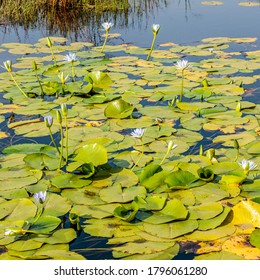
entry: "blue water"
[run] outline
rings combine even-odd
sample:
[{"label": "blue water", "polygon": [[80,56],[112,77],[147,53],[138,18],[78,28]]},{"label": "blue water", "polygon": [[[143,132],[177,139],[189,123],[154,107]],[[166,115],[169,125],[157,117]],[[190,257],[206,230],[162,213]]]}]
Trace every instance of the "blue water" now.
[{"label": "blue water", "polygon": [[[133,43],[142,46],[149,46],[152,36],[150,29],[153,23],[157,23],[161,25],[161,29],[158,36],[157,43],[163,43],[169,41],[182,44],[188,44],[196,42],[207,37],[257,37],[258,41],[254,45],[259,48],[260,44],[260,30],[259,26],[260,22],[260,6],[256,7],[247,7],[239,6],[238,3],[246,0],[223,0],[223,5],[217,6],[201,5],[202,0],[158,0],[159,5],[138,16],[133,9],[129,12],[128,16],[118,15],[118,17],[111,14],[103,14],[103,21],[107,20],[116,23],[111,32],[122,34],[121,38],[113,40],[113,43]],[[69,41],[85,41],[94,40],[98,42],[103,31],[96,26],[95,27],[84,25],[78,30],[74,32],[68,31],[67,34],[58,30],[53,31],[47,30],[45,25],[40,24],[25,31],[24,26],[0,25],[0,43],[13,42],[35,43],[39,38],[51,35],[61,36],[66,35]],[[88,22],[87,17],[90,16],[86,13],[86,24]],[[139,2],[136,0],[129,0],[129,2]],[[97,34],[88,34],[92,32],[97,32]],[[259,0],[254,1],[260,3]]]}]

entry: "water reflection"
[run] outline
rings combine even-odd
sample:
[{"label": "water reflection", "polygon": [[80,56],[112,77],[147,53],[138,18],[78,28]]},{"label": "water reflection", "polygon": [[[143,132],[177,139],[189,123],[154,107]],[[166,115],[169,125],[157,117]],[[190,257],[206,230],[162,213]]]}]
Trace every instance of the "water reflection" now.
[{"label": "water reflection", "polygon": [[143,25],[154,12],[160,8],[167,7],[169,0],[125,0],[119,1],[121,5],[113,6],[109,10],[107,7],[99,8],[78,6],[71,9],[49,7],[45,5],[38,7],[35,5],[29,5],[23,9],[17,5],[15,1],[0,0],[0,12],[1,16],[0,21],[2,32],[5,34],[12,31],[16,33],[18,40],[20,40],[20,33],[23,33],[23,38],[29,32],[33,30],[39,30],[47,36],[56,35],[66,37],[72,41],[85,40],[93,42],[95,44],[100,44],[102,32],[100,32],[101,23],[105,21],[112,21],[116,27],[122,28],[137,27],[141,28]]}]

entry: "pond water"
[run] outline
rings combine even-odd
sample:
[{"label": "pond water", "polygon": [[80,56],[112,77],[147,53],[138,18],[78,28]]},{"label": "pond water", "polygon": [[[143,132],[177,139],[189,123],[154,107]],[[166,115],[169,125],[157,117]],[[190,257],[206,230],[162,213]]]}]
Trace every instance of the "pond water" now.
[{"label": "pond water", "polygon": [[[160,32],[157,43],[173,42],[183,44],[190,44],[199,41],[204,38],[211,37],[260,37],[260,31],[259,27],[260,19],[260,10],[259,6],[251,7],[239,6],[240,0],[223,0],[221,5],[203,5],[201,0],[166,0],[144,1],[140,11],[137,7],[140,1],[132,0],[130,2],[132,7],[129,11],[115,14],[107,12],[98,16],[93,13],[85,14],[81,14],[77,17],[65,17],[63,24],[55,22],[50,27],[50,21],[45,22],[43,18],[28,26],[28,23],[10,24],[0,26],[1,34],[0,39],[0,43],[12,42],[35,43],[39,38],[52,35],[57,36],[64,36],[73,41],[92,41],[99,45],[102,32],[100,26],[103,21],[110,21],[115,23],[114,31],[123,35],[112,43],[132,43],[147,47],[151,39],[150,27],[154,23],[158,23],[162,26]],[[260,39],[253,45],[260,46]],[[68,20],[67,26],[65,21]]]},{"label": "pond water", "polygon": [[[111,135],[105,133],[110,130],[106,126],[103,131],[98,128],[102,124],[103,110],[110,100],[118,100],[112,91],[108,90],[104,102],[97,99],[95,104],[95,95],[92,101],[81,99],[82,105],[75,99],[68,100],[71,122],[70,131],[73,131],[70,140],[78,148],[81,140],[74,138],[73,132],[80,137],[82,136],[87,144],[92,142],[83,132],[80,134],[77,125],[90,116],[97,127],[90,128],[93,134],[97,133],[98,140],[114,153],[115,164],[113,165],[113,158],[108,163],[112,165],[111,178],[107,174],[105,169],[97,169],[98,176],[93,181],[90,190],[71,190],[63,186],[65,180],[68,185],[72,182],[64,179],[55,182],[56,174],[60,178],[60,170],[55,170],[53,175],[49,173],[53,186],[49,188],[53,191],[48,202],[47,212],[55,216],[57,213],[63,213],[62,229],[70,230],[78,226],[71,223],[68,211],[72,205],[69,205],[65,198],[71,199],[75,202],[74,211],[90,211],[95,219],[90,219],[89,231],[76,230],[68,234],[68,239],[77,232],[77,238],[70,243],[70,250],[77,252],[88,259],[110,259],[113,258],[111,249],[113,246],[115,258],[128,258],[128,250],[131,251],[131,241],[145,243],[143,249],[148,255],[153,252],[153,243],[160,243],[158,252],[166,252],[163,257],[175,256],[176,259],[193,259],[197,252],[196,241],[191,244],[180,240],[181,250],[179,251],[177,244],[169,244],[165,241],[170,235],[168,229],[162,227],[168,225],[173,220],[169,218],[168,211],[173,209],[172,204],[181,208],[182,213],[176,213],[181,221],[188,224],[187,227],[191,228],[178,235],[188,234],[198,228],[197,219],[201,230],[194,231],[195,239],[197,238],[196,234],[201,238],[200,234],[204,237],[202,229],[215,231],[211,234],[218,237],[216,239],[234,234],[235,226],[228,223],[223,225],[230,210],[227,206],[239,204],[235,211],[235,219],[239,219],[241,209],[252,208],[254,211],[260,211],[258,206],[260,197],[259,181],[259,171],[252,171],[246,178],[243,171],[231,158],[234,157],[233,138],[214,142],[214,148],[221,150],[216,154],[225,161],[223,165],[217,163],[210,174],[203,173],[200,178],[193,178],[193,173],[197,173],[198,163],[204,167],[212,163],[208,158],[202,160],[195,158],[198,155],[200,143],[205,149],[211,148],[214,140],[221,136],[235,135],[242,131],[246,137],[238,138],[242,147],[241,155],[248,157],[247,151],[253,151],[251,154],[259,165],[259,147],[250,146],[259,140],[259,132],[256,128],[258,119],[254,115],[259,117],[259,83],[260,70],[257,67],[259,60],[257,53],[245,53],[249,51],[257,51],[260,46],[259,20],[260,18],[260,6],[248,7],[239,5],[239,0],[222,1],[221,5],[205,5],[198,0],[173,0],[143,1],[145,3],[141,10],[137,9],[137,1],[131,1],[132,8],[126,12],[108,13],[96,15],[92,12],[87,15],[80,14],[78,22],[70,21],[63,25],[46,23],[46,19],[40,18],[33,23],[9,23],[8,25],[0,25],[0,43],[20,42],[34,44],[41,38],[46,36],[60,36],[67,39],[66,43],[61,43],[62,48],[65,45],[69,46],[71,42],[92,42],[94,46],[86,47],[83,51],[79,49],[82,60],[80,65],[76,64],[76,71],[80,78],[86,74],[81,68],[87,67],[91,72],[95,67],[102,71],[108,71],[115,83],[115,91],[120,94],[130,81],[141,97],[139,98],[130,91],[123,98],[134,104],[140,112],[140,116],[135,117],[139,121],[140,117],[142,125],[147,126],[154,138],[144,143],[147,144],[144,164],[138,169],[138,177],[146,162],[148,166],[150,154],[159,153],[159,159],[163,158],[161,148],[164,151],[168,150],[161,143],[167,144],[168,138],[177,131],[176,138],[179,147],[176,150],[184,156],[193,155],[195,159],[190,168],[186,163],[190,160],[186,158],[181,162],[181,170],[179,174],[179,163],[174,165],[178,161],[178,156],[171,154],[172,163],[166,162],[166,173],[174,170],[180,177],[171,179],[170,186],[172,189],[167,189],[164,184],[158,185],[158,190],[155,188],[155,198],[152,196],[155,215],[151,215],[152,224],[146,223],[147,231],[142,231],[138,226],[131,232],[126,223],[127,215],[131,215],[132,208],[124,209],[117,203],[126,201],[123,198],[125,193],[118,192],[118,186],[111,181],[117,181],[116,174],[133,192],[131,182],[136,182],[136,176],[132,170],[123,167],[128,166],[128,161],[132,163],[128,154],[135,146],[137,151],[140,152],[140,144],[133,143],[133,139],[129,136],[130,128],[136,128],[135,120],[128,118],[125,120],[129,125],[124,124],[124,117],[117,122],[113,119],[109,123],[113,128]],[[39,126],[42,116],[49,112],[54,113],[53,109],[60,105],[54,97],[47,97],[46,108],[33,100],[30,108],[34,111],[34,117],[39,110],[39,120],[35,124],[39,128],[39,133],[44,134],[38,139],[35,135],[38,132],[31,131],[26,126],[34,127],[34,119],[30,123],[30,114],[25,109],[31,104],[23,103],[24,108],[18,108],[18,116],[25,116],[25,123],[11,124],[13,130],[9,129],[9,137],[0,139],[0,150],[13,143],[40,142],[50,144],[48,133],[43,132],[43,129]],[[161,43],[171,42],[187,46],[187,50],[183,50],[192,63],[195,70],[190,71],[187,68],[188,78],[185,78],[185,85],[190,91],[185,92],[184,102],[176,103],[171,112],[170,106],[167,106],[173,97],[176,97],[175,84],[179,90],[181,88],[180,76],[171,80],[176,73],[173,69],[173,62],[182,57],[179,45],[160,46]],[[135,54],[134,49],[129,49],[124,53],[125,49],[116,48],[119,44],[137,45],[138,47],[149,48],[152,39],[151,24],[160,23],[161,28],[157,36],[156,49],[166,50],[166,56],[160,56],[160,53],[155,54],[151,66],[145,61],[146,50],[139,48]],[[227,47],[225,41],[217,43],[211,40],[209,42],[216,46],[216,53],[213,54],[204,48],[195,51],[192,46],[199,45],[202,39],[211,37],[232,37],[233,38],[252,37],[259,40],[239,41],[237,43],[230,41]],[[102,60],[100,49],[94,47],[103,44],[101,22],[110,21],[116,23],[111,32],[120,33],[122,36],[108,40],[113,47],[107,46],[106,59]],[[9,198],[23,197],[23,203],[29,209],[28,212],[35,211],[35,206],[29,205],[32,202],[20,190],[14,194],[10,189],[4,190],[4,193]],[[25,156],[30,167],[39,167],[37,176],[31,175],[34,171],[25,169],[21,173],[25,172],[30,179],[35,179],[44,168],[29,154]],[[7,59],[23,58],[26,65],[27,54],[11,54],[6,50],[0,54],[1,65]],[[213,89],[217,91],[213,94],[204,88],[203,93],[194,91],[194,87],[200,90],[203,77],[209,77]],[[0,101],[7,105],[6,118],[4,122],[2,117],[1,129],[4,131],[10,123],[7,123],[13,104],[9,104],[9,100],[1,98]],[[36,184],[28,187],[28,192],[31,194],[43,188],[48,188],[46,180],[39,179]],[[48,83],[58,73],[54,67],[41,66],[45,67],[41,74],[45,75]],[[113,190],[120,199],[114,201],[106,191],[103,184],[113,187]],[[122,209],[116,217],[120,217],[119,222],[111,218],[111,211],[115,213],[108,207],[116,207]],[[166,119],[166,130],[161,134],[160,129],[164,127],[164,123],[152,123],[155,119],[154,116]],[[41,237],[32,241],[32,247],[42,246],[46,240]],[[169,199],[168,194],[176,185],[181,184],[181,189],[177,189],[176,197],[173,195]],[[35,77],[32,74],[22,70],[20,74],[28,75],[28,82],[35,82]],[[210,199],[203,186],[206,184],[216,196]],[[169,207],[163,213],[158,205],[162,199]],[[83,213],[80,218],[80,224],[88,224],[88,215]],[[139,215],[136,224],[146,219],[148,214],[144,211]],[[244,179],[246,183],[241,198],[238,186]],[[81,197],[86,195],[91,204],[83,207]],[[241,62],[248,55],[253,68],[248,69],[248,65]],[[239,201],[245,198],[252,198],[256,200],[245,205]],[[161,68],[162,84],[157,81],[157,68]],[[57,123],[54,125],[55,139],[59,139],[59,131]],[[38,48],[46,54],[46,43],[39,43]],[[157,233],[153,226],[157,224],[162,228],[162,235]],[[143,205],[146,201],[142,200],[141,194],[137,205],[147,210]],[[16,103],[14,92],[9,93],[10,100],[14,100],[14,106],[20,102]],[[61,68],[68,72],[71,68],[62,62]],[[126,241],[126,248],[121,251],[115,247],[122,245]],[[167,86],[174,92],[173,96],[168,97]],[[86,52],[94,56],[89,59],[83,59]],[[242,90],[239,83],[242,78],[246,81]],[[9,164],[14,164],[4,160],[1,163],[9,168]],[[235,107],[241,101],[244,111]],[[166,222],[162,224],[158,220],[161,214]],[[120,65],[121,61],[117,56],[123,56],[125,64]],[[57,237],[50,237],[49,243],[57,241]],[[27,258],[25,253],[14,255],[18,257]],[[55,200],[65,204],[57,206],[55,210]],[[206,196],[209,203],[206,206],[202,203]],[[189,221],[186,206],[193,218]],[[138,247],[133,249],[133,255],[138,254]],[[77,169],[72,170],[73,176],[77,177]],[[207,254],[207,245],[200,243]],[[52,150],[45,152],[50,155],[57,152]],[[88,233],[98,232],[98,238]],[[135,231],[140,234],[140,239],[136,239]],[[46,161],[46,168],[54,164]],[[212,63],[212,72],[206,65]],[[96,189],[102,189],[100,198]],[[169,54],[178,53],[180,55],[169,57]],[[91,114],[93,108],[98,112],[94,115]],[[107,203],[103,208],[101,198]],[[217,231],[220,224],[224,231]],[[203,176],[214,175],[213,178],[205,178]],[[13,247],[16,250],[15,244],[10,246],[10,253]],[[230,173],[225,177],[226,167]],[[77,118],[77,111],[79,109],[80,119]],[[254,229],[260,226],[254,222]],[[232,58],[225,64],[224,59]],[[201,94],[200,102],[196,93]],[[7,178],[12,181],[14,174]],[[195,189],[189,190],[190,184]],[[48,63],[52,60],[46,56]],[[132,64],[138,65],[134,70]],[[117,140],[118,149],[114,147]],[[155,90],[158,87],[163,93]],[[214,177],[216,184],[211,183]],[[128,241],[126,232],[131,238]],[[222,180],[224,187],[218,182]],[[258,189],[253,191],[252,185]],[[125,202],[133,201],[133,197]],[[164,106],[166,113],[161,111]],[[172,47],[172,53],[167,50]],[[52,223],[58,222],[53,218]],[[1,68],[0,72],[7,72]],[[144,84],[142,80],[148,79]],[[181,175],[185,173],[184,180]],[[87,122],[82,127],[86,128]],[[217,110],[210,112],[212,108]],[[1,203],[7,202],[1,199]],[[106,237],[114,237],[108,240]],[[202,210],[199,208],[201,202]],[[205,121],[205,128],[202,123]],[[225,201],[228,197],[231,200]],[[200,52],[200,56],[195,53]],[[217,115],[221,115],[219,120]],[[153,68],[154,72],[149,71]],[[205,73],[207,69],[208,76]],[[230,77],[235,79],[231,81]],[[120,82],[117,84],[117,78]],[[222,91],[226,93],[221,95]],[[220,101],[223,98],[223,104]],[[155,113],[153,114],[153,105]],[[223,200],[222,204],[218,202]],[[104,227],[104,233],[101,229]]]}]

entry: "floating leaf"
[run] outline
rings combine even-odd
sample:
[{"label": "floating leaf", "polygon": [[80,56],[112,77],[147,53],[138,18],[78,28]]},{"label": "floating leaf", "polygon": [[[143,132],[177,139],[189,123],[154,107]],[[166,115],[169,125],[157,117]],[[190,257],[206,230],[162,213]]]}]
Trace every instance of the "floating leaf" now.
[{"label": "floating leaf", "polygon": [[95,166],[101,165],[107,163],[108,160],[107,155],[107,151],[105,147],[104,147],[100,144],[95,143],[93,144],[89,144],[85,145],[79,149],[77,150],[77,154],[75,158],[74,157],[74,161],[76,161],[84,163],[91,163]]},{"label": "floating leaf", "polygon": [[84,176],[77,175],[71,174],[61,174],[63,175],[59,175],[51,179],[51,183],[56,187],[60,189],[71,188],[81,188],[90,184],[91,182],[91,181],[84,178]]},{"label": "floating leaf", "polygon": [[193,219],[210,219],[217,216],[218,215],[223,212],[223,208],[221,204],[216,202],[211,202],[213,203],[206,203],[199,205],[194,206],[190,206],[188,209],[190,214],[190,218]]},{"label": "floating leaf", "polygon": [[189,187],[191,183],[195,182],[198,178],[188,171],[176,171],[167,176],[164,182],[168,184],[171,189],[180,189],[187,188]]},{"label": "floating leaf", "polygon": [[255,229],[250,236],[250,241],[251,245],[255,246],[256,248],[260,249],[260,229]]},{"label": "floating leaf", "polygon": [[233,207],[233,216],[232,223],[236,225],[250,224],[254,226],[255,227],[260,227],[260,204],[253,202],[249,200],[245,200],[240,202]]},{"label": "floating leaf", "polygon": [[143,187],[138,186],[138,187],[133,186],[133,187],[122,188],[120,185],[114,185],[116,186],[108,187],[106,188],[101,190],[99,194],[101,199],[109,203],[116,202],[121,202],[123,203],[131,201],[137,196],[144,197],[146,196],[146,189]]},{"label": "floating leaf", "polygon": [[34,222],[30,228],[30,230],[35,231],[39,233],[48,234],[52,232],[52,231],[58,227],[61,222],[62,221],[58,218],[53,216],[42,216],[35,222]]},{"label": "floating leaf", "polygon": [[183,235],[193,231],[198,228],[198,224],[196,220],[187,220],[185,221],[176,222],[165,224],[159,225],[155,225],[147,223],[144,223],[144,230],[149,233],[156,236],[166,238],[172,239]]},{"label": "floating leaf", "polygon": [[121,99],[117,99],[108,104],[106,108],[105,109],[104,113],[107,118],[112,118],[121,119],[129,117],[132,113],[134,108],[132,105],[125,101]]}]

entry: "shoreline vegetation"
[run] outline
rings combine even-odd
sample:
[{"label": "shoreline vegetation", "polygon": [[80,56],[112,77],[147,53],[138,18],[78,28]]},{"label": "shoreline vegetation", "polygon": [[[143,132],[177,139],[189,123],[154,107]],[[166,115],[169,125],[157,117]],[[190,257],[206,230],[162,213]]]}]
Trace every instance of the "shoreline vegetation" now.
[{"label": "shoreline vegetation", "polygon": [[146,0],[142,1],[138,0],[62,0],[39,0],[35,1],[31,0],[26,1],[24,0],[15,1],[7,0],[0,0],[0,25],[5,28],[4,32],[8,32],[10,26],[14,29],[22,28],[27,32],[31,29],[38,28],[46,30],[46,34],[51,35],[59,33],[64,37],[73,37],[72,40],[78,40],[83,38],[97,45],[101,42],[98,26],[101,26],[101,22],[112,20],[116,26],[125,27],[134,24],[134,19],[131,15],[135,15],[138,22],[148,17],[148,14],[162,6],[167,6],[168,0]]}]

